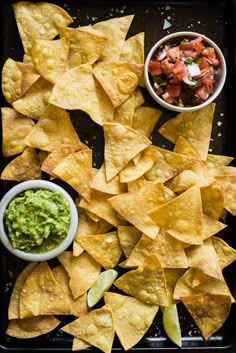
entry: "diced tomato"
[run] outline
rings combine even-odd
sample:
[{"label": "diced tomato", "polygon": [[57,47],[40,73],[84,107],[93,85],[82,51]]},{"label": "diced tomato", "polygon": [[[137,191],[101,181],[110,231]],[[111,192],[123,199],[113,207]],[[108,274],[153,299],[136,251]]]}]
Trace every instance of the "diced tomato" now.
[{"label": "diced tomato", "polygon": [[176,58],[180,58],[180,53],[181,55],[180,49],[178,47],[174,47],[172,48],[168,48],[170,49],[166,50],[167,56],[170,57],[170,56]]},{"label": "diced tomato", "polygon": [[161,63],[159,62],[154,61],[150,61],[149,64],[148,70],[152,76],[157,76],[161,74],[162,72]]},{"label": "diced tomato", "polygon": [[210,47],[205,48],[202,52],[202,55],[208,58],[216,58],[216,54],[214,48]]},{"label": "diced tomato", "polygon": [[194,47],[193,43],[190,41],[181,41],[180,46],[179,44],[179,49],[182,50],[192,50]]},{"label": "diced tomato", "polygon": [[197,59],[198,55],[199,56],[197,52],[194,50],[183,50],[182,52],[182,56],[185,57],[190,57],[194,60]]},{"label": "diced tomato", "polygon": [[211,64],[214,66],[219,66],[219,60],[216,58],[208,58],[208,60],[210,63]]},{"label": "diced tomato", "polygon": [[205,47],[204,46],[202,42],[202,38],[200,37],[197,38],[193,40],[192,39],[193,47],[198,54],[202,54],[201,53]]},{"label": "diced tomato", "polygon": [[204,85],[199,87],[195,90],[195,95],[200,98],[200,99],[204,101],[205,100],[207,99],[209,95],[209,91],[207,87],[207,86]]},{"label": "diced tomato", "polygon": [[207,75],[203,77],[200,81],[201,85],[207,86],[210,90],[213,88],[214,81],[213,80],[209,75]]},{"label": "diced tomato", "polygon": [[169,96],[174,97],[179,97],[181,93],[181,85],[179,84],[170,84],[168,85],[167,86],[166,92],[167,91],[169,95]]},{"label": "diced tomato", "polygon": [[184,77],[188,74],[187,69],[183,61],[182,61],[178,59],[177,59],[171,70],[175,78],[176,78],[180,81],[182,81]]},{"label": "diced tomato", "polygon": [[209,65],[209,63],[205,57],[203,56],[202,56],[200,65],[199,65],[201,70],[204,69],[208,69]]},{"label": "diced tomato", "polygon": [[169,62],[168,58],[164,59],[161,63],[161,67],[164,74],[168,76],[169,75],[173,72],[171,71],[173,64]]}]

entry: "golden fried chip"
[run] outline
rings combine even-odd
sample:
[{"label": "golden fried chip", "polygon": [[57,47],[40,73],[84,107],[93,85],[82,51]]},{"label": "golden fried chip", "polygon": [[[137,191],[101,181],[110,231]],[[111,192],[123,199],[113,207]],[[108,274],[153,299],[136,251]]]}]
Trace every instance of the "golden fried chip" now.
[{"label": "golden fried chip", "polygon": [[73,68],[64,73],[57,82],[53,88],[51,96],[50,95],[49,103],[53,104],[59,107],[72,110],[77,109],[81,110],[88,114],[97,124],[102,125],[102,119],[97,95],[94,81],[92,73],[92,64],[84,64]]},{"label": "golden fried chip", "polygon": [[49,315],[40,315],[38,316],[21,319],[16,319],[10,320],[7,328],[6,333],[9,336],[14,337],[20,339],[27,339],[39,336],[50,332],[56,328],[60,323],[60,319],[59,321],[56,317]]},{"label": "golden fried chip", "polygon": [[53,87],[52,83],[48,82],[42,77],[40,77],[27,91],[25,95],[21,98],[17,100],[12,104],[15,110],[24,115],[32,118],[38,120],[44,113],[49,100]]},{"label": "golden fried chip", "polygon": [[69,38],[70,44],[68,59],[68,67],[71,68],[84,64],[89,63],[93,63],[97,61],[101,55],[107,42],[107,38],[104,36],[89,32],[82,28],[75,28],[65,27],[59,26],[58,31],[59,29],[60,37],[63,38],[66,36]]},{"label": "golden fried chip", "polygon": [[47,80],[52,83],[55,84],[62,74],[66,71],[68,58],[69,46],[70,42],[68,37],[63,37],[63,38],[51,41],[52,40],[47,40],[39,39],[35,40],[32,46],[32,59],[34,66],[39,73]]},{"label": "golden fried chip", "polygon": [[150,212],[149,211],[149,215],[154,222],[160,227],[164,227],[169,234],[183,242],[190,244],[202,244],[202,209],[200,189],[194,186],[186,191],[180,195],[169,201],[164,204],[157,207]]},{"label": "golden fried chip", "polygon": [[218,237],[214,236],[212,238],[212,242],[214,247],[217,254],[218,259],[221,269],[223,269],[229,265],[236,260],[236,250],[230,246],[222,239]]},{"label": "golden fried chip", "polygon": [[149,138],[155,126],[159,120],[162,113],[161,111],[155,108],[151,107],[139,107],[135,109],[134,114],[132,127],[133,129],[138,131]]},{"label": "golden fried chip", "polygon": [[76,191],[88,201],[90,200],[91,196],[91,192],[90,185],[92,178],[92,150],[83,150],[76,152],[70,154],[57,164],[57,165],[53,170],[53,174],[57,176],[73,187]]},{"label": "golden fried chip", "polygon": [[140,106],[145,103],[145,100],[141,91],[139,87],[137,87],[133,93],[134,99],[134,107],[135,109],[139,107]]},{"label": "golden fried chip", "polygon": [[214,181],[214,183],[210,185],[205,187],[201,187],[201,192],[202,204],[203,212],[210,217],[211,217],[217,220],[219,219],[223,211],[224,205],[224,201],[223,186],[219,185],[217,185]]},{"label": "golden fried chip", "polygon": [[82,295],[76,299],[73,297],[71,289],[69,285],[69,281],[70,279],[68,274],[61,264],[52,269],[52,272],[55,279],[62,288],[67,295],[71,306],[72,314],[76,317],[78,317],[87,313],[88,312],[87,299],[87,294],[86,292]]},{"label": "golden fried chip", "polygon": [[100,110],[103,123],[106,122],[111,122],[113,121],[114,113],[114,108],[110,99],[106,93],[101,85],[95,77],[94,78],[95,86]]},{"label": "golden fried chip", "polygon": [[15,319],[19,319],[20,317],[20,295],[26,279],[33,269],[37,266],[37,262],[32,262],[27,265],[19,275],[16,280],[12,291],[8,308],[8,319],[10,320]]},{"label": "golden fried chip", "polygon": [[232,162],[234,158],[235,157],[226,156],[222,155],[208,154],[207,158],[205,162],[205,163],[208,168],[208,169],[213,170],[218,166],[226,166]]},{"label": "golden fried chip", "polygon": [[167,291],[165,278],[163,269],[157,255],[153,254],[147,256],[141,265],[137,269],[133,270],[127,272],[116,280],[115,279],[114,285],[121,290],[128,294],[133,296],[138,299],[148,304],[161,305],[167,305]]},{"label": "golden fried chip", "polygon": [[29,132],[31,131],[35,124],[34,124],[33,120],[20,114],[13,109],[6,107],[1,108],[2,118],[2,150],[3,156],[7,157],[15,155],[20,153],[24,151],[27,146],[24,141]]},{"label": "golden fried chip", "polygon": [[114,232],[109,232],[104,234],[92,235],[81,235],[77,237],[79,243],[83,249],[87,251],[87,253],[91,255],[103,268],[108,269],[114,268],[118,263],[122,253],[122,250],[119,243],[119,239],[116,231],[112,231]]},{"label": "golden fried chip", "polygon": [[77,257],[81,255],[84,250],[79,244],[75,238],[73,241],[73,256]]},{"label": "golden fried chip", "polygon": [[236,175],[223,175],[221,176],[215,176],[216,181],[217,185],[222,185],[223,187],[224,207],[224,208],[234,216],[236,215]]},{"label": "golden fried chip", "polygon": [[133,122],[134,110],[134,94],[131,94],[126,101],[125,100],[122,104],[115,108],[113,120],[114,123],[118,123],[124,125],[129,126],[131,127]]},{"label": "golden fried chip", "polygon": [[212,128],[212,123],[214,115],[215,107],[215,103],[211,103],[202,109],[191,112],[182,112],[162,125],[158,131],[166,138],[172,142],[176,144],[177,139],[181,136],[192,146],[202,160],[206,160],[208,153]]},{"label": "golden fried chip", "polygon": [[45,2],[34,3],[26,1],[19,1],[13,4],[16,21],[21,39],[23,44],[25,53],[30,55],[33,41],[38,38],[50,40],[54,38],[58,33],[58,25],[66,26],[72,23],[73,21],[69,14],[62,8],[54,4],[49,3]]},{"label": "golden fried chip", "polygon": [[59,260],[67,272],[70,278],[69,285],[71,289],[73,296],[75,299],[79,297],[85,293],[92,285],[96,280],[100,272],[101,268],[100,264],[93,259],[90,255],[86,253],[82,253],[79,257],[74,257],[71,251],[67,251],[58,256]]},{"label": "golden fried chip", "polygon": [[207,239],[216,234],[227,227],[227,225],[221,222],[220,222],[213,218],[206,216],[208,215],[203,214],[202,217],[202,236],[203,240]]},{"label": "golden fried chip", "polygon": [[126,190],[126,185],[121,183],[120,180],[119,176],[117,175],[109,181],[106,180],[105,165],[103,164],[93,179],[90,185],[90,187],[96,190],[113,195],[124,193]]},{"label": "golden fried chip", "polygon": [[102,86],[104,90],[109,97],[112,103],[115,108],[122,104],[122,103],[126,101],[136,88],[139,80],[143,72],[143,64],[133,64],[117,62],[100,62],[95,64],[93,69],[93,73]]},{"label": "golden fried chip", "polygon": [[5,61],[2,71],[2,91],[5,98],[7,102],[11,104],[17,100],[24,95],[29,88],[34,84],[34,82],[38,80],[40,76],[39,74],[32,65],[23,63],[21,62],[17,62],[10,58]]},{"label": "golden fried chip", "polygon": [[73,126],[68,113],[63,109],[50,104],[49,104],[46,109],[44,113],[31,132],[26,138],[25,143],[29,146],[41,149],[41,150],[52,151],[56,148],[58,148],[62,145],[69,144],[72,148],[77,149],[83,148],[83,145],[79,138],[76,131]]},{"label": "golden fried chip", "polygon": [[146,137],[129,127],[120,124],[112,123],[105,123],[103,127],[104,128],[105,144],[105,165],[107,181],[111,180],[115,176],[127,165],[129,161],[146,148],[151,144],[151,141]]},{"label": "golden fried chip", "polygon": [[142,234],[138,229],[132,226],[119,226],[117,230],[119,239],[120,245],[124,254],[126,258],[129,258],[130,255],[135,246],[141,238]]},{"label": "golden fried chip", "polygon": [[176,268],[165,268],[164,271],[166,281],[167,291],[168,303],[167,305],[175,304],[180,300],[178,299],[174,299],[174,289],[175,291],[177,281],[182,277],[186,270],[187,269]]},{"label": "golden fried chip", "polygon": [[210,336],[221,328],[228,316],[231,308],[231,296],[224,294],[216,294],[205,293],[189,296],[185,296],[181,298],[182,301],[196,323],[201,333],[206,341]]},{"label": "golden fried chip", "polygon": [[118,61],[123,48],[125,42],[125,38],[134,17],[134,15],[129,15],[121,17],[117,18],[114,18],[96,23],[92,26],[82,27],[82,31],[84,29],[87,31],[105,36],[108,40],[106,45],[99,60],[102,61]]},{"label": "golden fried chip", "polygon": [[157,312],[158,312],[159,306],[145,303],[135,298],[114,293],[110,292],[106,292],[104,296],[105,303],[111,305],[114,320],[114,324],[115,330],[124,349],[124,350],[128,350],[140,341],[147,331],[151,325]]},{"label": "golden fried chip", "polygon": [[72,351],[74,351],[83,350],[88,348],[92,346],[88,343],[84,341],[83,340],[76,337],[74,337],[73,340],[72,347]]},{"label": "golden fried chip", "polygon": [[197,153],[191,145],[181,136],[179,136],[176,142],[174,147],[173,152],[180,154],[186,155],[187,156],[192,157],[195,159],[200,160],[200,158]]},{"label": "golden fried chip", "polygon": [[104,305],[102,308],[93,310],[87,314],[80,317],[62,328],[63,331],[68,333],[98,348],[106,353],[110,353],[111,351],[114,338],[115,334],[114,327],[112,311],[109,305]]},{"label": "golden fried chip", "polygon": [[113,197],[109,199],[109,201],[114,209],[131,224],[150,237],[154,239],[159,231],[159,227],[148,215],[149,212],[158,205],[165,203],[165,193],[163,183],[157,184],[149,184],[135,191],[122,194]]},{"label": "golden fried chip", "polygon": [[22,154],[15,158],[10,162],[8,163],[4,169],[1,174],[1,178],[2,180],[6,180],[23,181],[34,179],[41,179],[41,177],[40,162],[36,152],[33,148],[28,147],[24,150]]},{"label": "golden fried chip", "polygon": [[46,262],[42,262],[35,267],[30,273],[26,279],[23,286],[20,297],[20,318],[24,318],[33,316],[44,315],[60,315],[65,314],[67,315],[71,313],[71,307],[67,296],[60,286],[56,281],[53,276],[52,272],[49,266]]}]

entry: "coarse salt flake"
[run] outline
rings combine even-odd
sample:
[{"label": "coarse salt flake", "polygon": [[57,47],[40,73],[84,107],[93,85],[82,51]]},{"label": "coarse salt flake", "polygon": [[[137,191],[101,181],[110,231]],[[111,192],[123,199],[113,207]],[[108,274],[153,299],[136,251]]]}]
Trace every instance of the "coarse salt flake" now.
[{"label": "coarse salt flake", "polygon": [[163,29],[166,29],[171,27],[171,23],[166,19],[164,19]]}]

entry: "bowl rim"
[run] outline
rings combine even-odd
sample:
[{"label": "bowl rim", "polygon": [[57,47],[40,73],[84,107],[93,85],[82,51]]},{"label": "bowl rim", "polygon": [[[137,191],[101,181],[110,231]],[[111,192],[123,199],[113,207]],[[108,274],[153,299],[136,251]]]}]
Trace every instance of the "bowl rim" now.
[{"label": "bowl rim", "polygon": [[[78,214],[76,206],[72,198],[66,190],[60,186],[50,181],[44,180],[27,180],[29,181],[24,181],[12,187],[3,197],[0,202],[0,239],[5,248],[14,255],[24,260],[29,261],[37,261],[35,262],[46,261],[56,257],[65,250],[67,249],[74,239],[78,226]],[[14,249],[5,230],[4,221],[4,212],[10,201],[19,193],[29,189],[46,189],[55,192],[61,192],[69,203],[71,218],[68,233],[64,240],[55,248],[47,252],[43,253],[28,253],[23,251],[19,249]]]},{"label": "bowl rim", "polygon": [[[209,104],[213,102],[220,93],[225,83],[227,69],[225,59],[223,54],[221,50],[215,42],[205,35],[197,32],[187,31],[180,31],[178,32],[171,33],[163,37],[156,42],[149,51],[145,60],[144,69],[144,76],[146,87],[152,97],[157,103],[166,108],[173,111],[180,112],[188,112],[198,110],[203,108]],[[201,36],[206,43],[213,47],[216,51],[221,63],[221,73],[219,81],[217,86],[214,92],[206,101],[199,105],[190,107],[178,107],[166,102],[155,93],[150,82],[149,77],[148,68],[148,64],[153,54],[159,46],[167,41],[177,37],[185,37],[183,36],[190,37],[197,37]]]}]

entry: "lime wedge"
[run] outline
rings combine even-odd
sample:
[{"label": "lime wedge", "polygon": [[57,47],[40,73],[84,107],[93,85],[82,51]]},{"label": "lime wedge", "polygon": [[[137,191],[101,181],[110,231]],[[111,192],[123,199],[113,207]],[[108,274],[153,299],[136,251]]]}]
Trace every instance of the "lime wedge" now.
[{"label": "lime wedge", "polygon": [[87,303],[89,308],[93,307],[102,298],[104,294],[111,286],[113,282],[116,278],[118,274],[118,272],[117,271],[113,269],[109,269],[104,271],[100,273],[96,281],[91,287],[88,292],[87,299]]},{"label": "lime wedge", "polygon": [[164,329],[167,335],[173,343],[174,342],[177,346],[181,347],[182,345],[182,341],[181,330],[180,326],[178,313],[176,304],[169,304],[171,305],[165,307],[161,307],[163,318],[162,317]]}]

